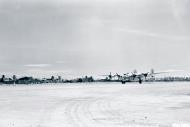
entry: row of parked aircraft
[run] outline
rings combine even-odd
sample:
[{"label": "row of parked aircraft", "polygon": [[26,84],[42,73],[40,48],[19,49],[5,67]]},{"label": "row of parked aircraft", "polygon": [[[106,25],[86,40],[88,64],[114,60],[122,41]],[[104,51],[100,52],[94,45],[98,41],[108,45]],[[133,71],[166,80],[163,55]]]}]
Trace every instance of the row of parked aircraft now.
[{"label": "row of parked aircraft", "polygon": [[167,71],[163,72],[159,72],[155,73],[153,69],[149,72],[143,73],[138,74],[136,70],[130,73],[126,73],[121,75],[121,74],[116,73],[115,75],[112,75],[111,71],[109,75],[100,75],[102,76],[106,76],[108,80],[113,80],[111,79],[117,78],[117,80],[121,82],[123,84],[127,83],[125,82],[138,81],[140,85],[143,81],[146,81],[148,77],[153,78],[154,78],[155,75],[164,73],[168,73]]}]

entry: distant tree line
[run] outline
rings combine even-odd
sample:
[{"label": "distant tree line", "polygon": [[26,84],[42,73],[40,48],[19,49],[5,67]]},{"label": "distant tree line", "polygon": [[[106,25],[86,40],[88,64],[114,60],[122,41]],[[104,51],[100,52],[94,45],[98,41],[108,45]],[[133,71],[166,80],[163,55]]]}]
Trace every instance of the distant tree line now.
[{"label": "distant tree line", "polygon": [[2,75],[2,77],[0,79],[0,84],[35,84],[50,83],[76,83],[89,82],[93,82],[95,81],[93,77],[91,76],[87,76],[80,78],[78,78],[70,80],[66,79],[62,79],[61,76],[59,76],[55,78],[55,76],[51,76],[51,78],[44,78],[40,79],[31,77],[24,76],[24,77],[19,78],[18,79],[16,75],[13,75],[12,78],[8,78],[4,75]]}]

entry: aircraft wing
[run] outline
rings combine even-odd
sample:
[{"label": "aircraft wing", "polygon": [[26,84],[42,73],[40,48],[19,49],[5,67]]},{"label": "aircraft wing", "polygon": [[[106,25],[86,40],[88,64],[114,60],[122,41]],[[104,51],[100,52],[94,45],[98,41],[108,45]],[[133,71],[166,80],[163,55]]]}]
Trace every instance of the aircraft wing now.
[{"label": "aircraft wing", "polygon": [[98,75],[101,76],[110,76],[108,75]]},{"label": "aircraft wing", "polygon": [[182,70],[168,70],[166,71],[153,73],[151,74],[161,74],[166,73],[177,72],[184,71]]},{"label": "aircraft wing", "polygon": [[151,74],[159,74],[168,73],[170,72],[158,72],[154,73]]}]

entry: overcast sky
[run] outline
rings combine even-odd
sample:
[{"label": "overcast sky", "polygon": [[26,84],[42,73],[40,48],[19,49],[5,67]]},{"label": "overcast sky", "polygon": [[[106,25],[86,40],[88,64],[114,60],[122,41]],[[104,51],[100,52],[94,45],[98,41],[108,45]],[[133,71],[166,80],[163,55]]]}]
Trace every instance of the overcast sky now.
[{"label": "overcast sky", "polygon": [[91,74],[96,75],[111,72],[129,72],[135,69],[142,71],[149,71],[152,67],[156,70],[169,70],[169,69],[190,71],[190,0],[0,0],[0,74],[11,74],[41,76],[43,75],[48,76],[53,74],[66,76]]}]

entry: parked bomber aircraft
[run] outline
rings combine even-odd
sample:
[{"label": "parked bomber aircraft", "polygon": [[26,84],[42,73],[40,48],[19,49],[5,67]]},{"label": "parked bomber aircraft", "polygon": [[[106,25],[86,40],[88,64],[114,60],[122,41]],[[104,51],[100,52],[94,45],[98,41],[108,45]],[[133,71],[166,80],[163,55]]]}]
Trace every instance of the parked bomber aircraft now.
[{"label": "parked bomber aircraft", "polygon": [[136,70],[135,71],[130,73],[126,73],[122,75],[121,75],[117,73],[114,75],[112,75],[111,71],[109,75],[103,75],[101,76],[106,76],[107,78],[107,79],[111,80],[116,77],[118,81],[119,81],[123,84],[125,84],[127,82],[138,81],[140,85],[143,81],[146,81],[147,79],[147,77],[154,78],[154,77],[156,74],[169,73],[167,72],[159,72],[155,73],[153,69],[149,72],[143,73],[138,74]]}]

